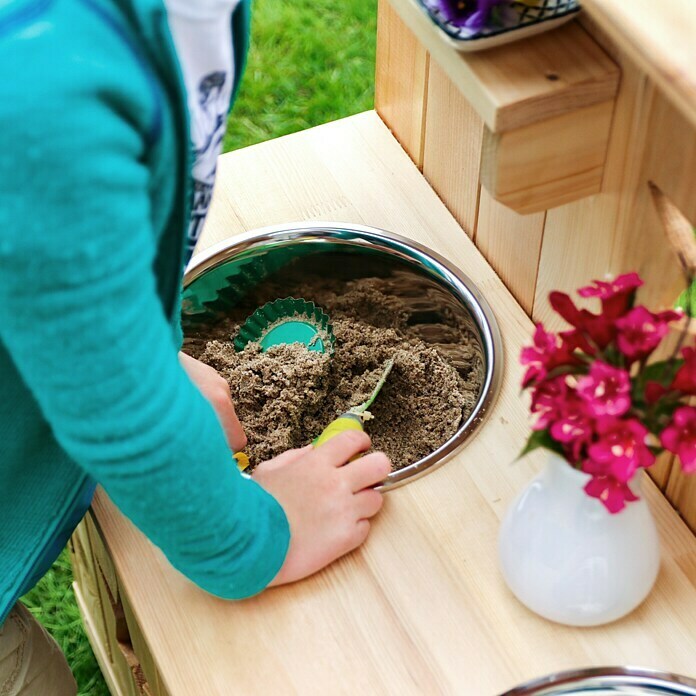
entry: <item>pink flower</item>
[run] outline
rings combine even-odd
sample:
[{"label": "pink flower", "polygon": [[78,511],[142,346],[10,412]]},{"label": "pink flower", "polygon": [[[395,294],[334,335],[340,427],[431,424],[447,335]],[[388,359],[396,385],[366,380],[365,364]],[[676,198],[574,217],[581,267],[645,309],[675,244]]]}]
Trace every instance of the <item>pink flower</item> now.
[{"label": "pink flower", "polygon": [[[596,315],[584,309],[580,310],[576,307],[569,295],[559,292],[551,292],[548,298],[553,309],[572,326],[590,338],[593,343],[603,349],[614,339],[616,331],[614,324],[614,318],[601,315]],[[591,355],[596,352],[593,346],[587,342],[586,338],[577,337],[585,351]]]},{"label": "pink flower", "polygon": [[586,485],[584,489],[589,496],[599,499],[601,503],[605,506],[610,513],[615,514],[621,511],[625,506],[626,502],[631,502],[638,499],[630,489],[628,485],[617,480],[610,476],[603,475],[593,476],[593,477]]},{"label": "pink flower", "polygon": [[616,321],[616,326],[618,330],[617,343],[619,349],[629,360],[638,360],[647,357],[659,344],[669,331],[669,323],[681,317],[680,313],[672,311],[661,312],[656,314],[651,312],[643,306],[639,306],[632,309],[623,317]]},{"label": "pink flower", "polygon": [[660,440],[663,447],[678,456],[681,461],[684,472],[689,473],[696,473],[696,408],[691,406],[684,406],[677,409],[674,414],[671,422],[661,433]]},{"label": "pink flower", "polygon": [[577,364],[577,359],[572,355],[573,349],[566,339],[544,330],[543,326],[540,322],[536,327],[533,346],[525,347],[521,350],[520,363],[528,368],[524,376],[522,383],[523,388],[536,381],[543,379],[553,369],[562,365]]},{"label": "pink flower", "polygon": [[628,372],[611,366],[601,361],[597,361],[592,364],[588,375],[579,379],[577,389],[579,396],[585,400],[592,415],[597,416],[619,416],[625,414],[629,409],[631,404],[630,393],[630,378]]},{"label": "pink flower", "polygon": [[677,390],[690,395],[696,395],[696,349],[689,347],[683,349],[684,364],[680,368],[676,374],[671,386],[672,389]]},{"label": "pink flower", "polygon": [[582,297],[598,297],[603,300],[629,293],[642,286],[643,282],[637,273],[634,272],[618,276],[612,281],[607,282],[595,280],[588,286],[579,289],[578,294]]},{"label": "pink flower", "polygon": [[567,385],[565,376],[561,376],[553,379],[541,381],[535,388],[532,394],[531,407],[531,412],[536,415],[536,420],[533,426],[533,430],[545,430],[560,415],[563,404],[567,396],[569,389]]},{"label": "pink flower", "polygon": [[582,449],[591,441],[594,431],[594,423],[586,404],[571,391],[564,401],[559,402],[556,417],[550,428],[550,434],[556,441],[562,443],[568,455],[569,461],[574,462],[581,460]]},{"label": "pink flower", "polygon": [[578,294],[582,297],[599,297],[602,301],[602,314],[613,318],[617,318],[625,313],[631,305],[635,291],[644,284],[636,272],[617,276],[613,281],[607,282],[594,280],[593,284],[579,289]]},{"label": "pink flower", "polygon": [[621,419],[605,416],[597,420],[598,441],[591,444],[588,449],[590,462],[586,462],[586,470],[591,473],[601,471],[612,476],[620,482],[625,483],[631,479],[639,467],[648,467],[654,463],[655,456],[646,445],[645,441],[648,431],[637,419]]}]

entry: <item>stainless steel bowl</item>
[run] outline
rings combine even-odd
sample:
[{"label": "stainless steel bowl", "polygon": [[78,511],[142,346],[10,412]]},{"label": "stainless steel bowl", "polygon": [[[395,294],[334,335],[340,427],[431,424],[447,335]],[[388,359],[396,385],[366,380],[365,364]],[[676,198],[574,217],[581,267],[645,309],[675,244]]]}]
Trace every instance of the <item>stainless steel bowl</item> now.
[{"label": "stainless steel bowl", "polygon": [[[195,335],[201,328],[223,315],[226,307],[242,304],[249,289],[290,269],[294,274],[309,272],[339,277],[346,280],[377,276],[394,279],[395,291],[412,310],[411,323],[425,342],[438,346],[461,371],[471,371],[472,360],[483,379],[475,408],[451,438],[428,456],[389,475],[382,488],[386,490],[412,480],[439,466],[465,445],[481,425],[491,408],[498,391],[502,375],[502,344],[499,330],[491,308],[470,279],[459,269],[434,251],[396,234],[373,228],[350,224],[311,222],[267,227],[223,241],[194,257],[185,274],[182,319],[185,335]],[[442,328],[450,321],[464,326],[475,338],[475,355],[461,355],[462,348]]]},{"label": "stainless steel bowl", "polygon": [[555,674],[532,681],[506,692],[500,696],[579,696],[583,694],[598,696],[668,696],[696,696],[696,679],[637,667],[609,667],[576,670]]}]

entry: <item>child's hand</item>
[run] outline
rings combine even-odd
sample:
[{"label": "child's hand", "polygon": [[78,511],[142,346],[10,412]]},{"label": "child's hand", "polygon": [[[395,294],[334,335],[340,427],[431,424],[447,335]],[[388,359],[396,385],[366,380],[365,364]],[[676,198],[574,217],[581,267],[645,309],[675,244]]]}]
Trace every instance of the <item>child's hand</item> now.
[{"label": "child's hand", "polygon": [[247,445],[247,439],[242,426],[236,414],[232,400],[229,386],[224,378],[213,368],[191,357],[180,351],[179,358],[181,364],[188,376],[208,402],[212,405],[225,432],[230,448],[235,452],[242,450]]},{"label": "child's hand", "polygon": [[283,566],[270,585],[286,584],[311,575],[362,544],[371,529],[369,519],[378,513],[383,503],[382,494],[370,488],[385,479],[391,470],[391,463],[384,453],[372,453],[350,462],[352,457],[370,448],[370,439],[364,432],[350,431],[341,434],[316,449],[311,446],[298,450],[292,450],[258,466],[253,473],[253,479],[275,497],[283,508],[289,521],[291,534],[290,547]]}]

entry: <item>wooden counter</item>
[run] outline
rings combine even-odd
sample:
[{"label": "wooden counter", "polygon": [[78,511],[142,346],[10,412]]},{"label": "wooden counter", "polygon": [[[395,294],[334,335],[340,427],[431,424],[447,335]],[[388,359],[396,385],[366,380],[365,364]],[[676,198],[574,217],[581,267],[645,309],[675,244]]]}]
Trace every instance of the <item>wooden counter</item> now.
[{"label": "wooden counter", "polygon": [[453,694],[492,696],[530,678],[573,667],[629,664],[689,674],[696,673],[696,539],[647,477],[645,493],[658,522],[664,556],[658,581],[648,600],[628,618],[603,628],[575,629],[552,624],[527,611],[507,590],[497,568],[496,543],[499,521],[510,501],[536,471],[544,456],[513,462],[528,431],[525,405],[519,395],[518,350],[531,336],[532,322],[375,113],[371,112],[224,156],[203,246],[266,224],[318,219],[363,223],[400,233],[439,251],[468,274],[492,305],[504,337],[506,365],[503,388],[490,418],[470,445],[442,468],[390,494],[365,546],[309,580],[238,603],[226,603],[203,593],[172,569],[160,553],[98,492],[92,516],[72,541],[77,560],[77,590],[97,652],[116,693],[183,696],[245,694]]}]

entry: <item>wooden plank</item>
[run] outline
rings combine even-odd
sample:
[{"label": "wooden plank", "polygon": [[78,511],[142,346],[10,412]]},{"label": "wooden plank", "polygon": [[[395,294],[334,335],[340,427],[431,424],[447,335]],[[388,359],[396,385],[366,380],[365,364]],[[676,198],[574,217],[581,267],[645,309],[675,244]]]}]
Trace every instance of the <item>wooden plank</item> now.
[{"label": "wooden plank", "polygon": [[485,128],[481,174],[481,181],[495,199],[519,213],[526,214],[539,212],[599,193],[601,188],[614,106],[613,101],[606,101],[508,132],[494,133]]},{"label": "wooden plank", "polygon": [[694,70],[696,59],[696,11],[693,0],[663,0],[657,4],[652,0],[584,0],[582,6],[612,38],[651,78],[677,108],[696,126],[696,74]]},{"label": "wooden plank", "polygon": [[[668,452],[664,452],[658,456],[655,463],[649,468],[649,474],[657,486],[667,495],[667,489],[674,465],[674,456]],[[678,509],[673,498],[669,501]]]},{"label": "wooden plank", "polygon": [[457,87],[466,97],[491,131],[500,132],[519,128],[585,107],[613,99],[619,82],[619,71],[616,65],[586,32],[575,22],[550,32],[507,45],[476,53],[462,54],[447,43],[440,31],[413,0],[389,0],[394,8]]},{"label": "wooden plank", "polygon": [[532,314],[545,218],[545,213],[522,216],[494,200],[486,190],[482,188],[476,237],[476,245],[500,277],[528,315]]},{"label": "wooden plank", "polygon": [[[152,696],[166,696],[166,692],[160,683],[160,677],[147,641],[142,633],[126,595],[122,592],[120,596],[129,633],[133,656],[137,659],[137,666],[135,679],[142,692],[146,691]],[[137,674],[140,669],[140,675]]]},{"label": "wooden plank", "polygon": [[478,207],[479,177],[483,131],[483,124],[479,116],[444,72],[435,62],[431,60],[428,87],[427,114],[423,163],[423,174],[456,219],[471,238],[474,234]]},{"label": "wooden plank", "polygon": [[98,570],[97,579],[105,620],[105,632],[106,640],[101,647],[103,654],[108,658],[110,667],[109,671],[118,685],[119,692],[125,696],[138,696],[131,678],[129,667],[120,648],[119,642],[122,638],[125,626],[125,622],[120,605],[116,599],[112,596],[102,572]]},{"label": "wooden plank", "polygon": [[663,544],[663,566],[654,592],[633,615],[611,625],[586,631],[554,625],[526,611],[507,591],[498,571],[496,545],[499,520],[512,498],[544,460],[534,456],[511,465],[528,430],[526,407],[519,397],[520,368],[515,357],[532,332],[531,322],[375,114],[368,113],[223,156],[213,206],[201,246],[259,225],[301,219],[311,192],[341,212],[345,222],[366,223],[401,233],[440,252],[465,271],[493,306],[504,336],[506,369],[501,393],[488,422],[467,448],[442,468],[405,487],[392,491],[366,545],[316,576],[295,585],[274,589],[242,603],[221,602],[191,585],[98,491],[94,507],[123,587],[171,696],[237,693],[459,693],[498,694],[526,679],[580,665],[636,664],[683,673],[692,672],[696,641],[696,540],[656,489],[646,480],[645,496],[656,515]]},{"label": "wooden plank", "polygon": [[112,696],[132,696],[129,692],[123,690],[108,656],[105,650],[105,646],[94,625],[94,618],[91,612],[92,607],[84,598],[79,584],[74,582],[73,589],[82,619],[84,629],[109,691]]},{"label": "wooden plank", "polygon": [[378,10],[375,90],[375,108],[417,166],[422,168],[429,54],[395,12],[387,0],[379,0]]},{"label": "wooden plank", "polygon": [[72,550],[71,561],[75,582],[80,587],[80,601],[88,616],[92,642],[99,641],[102,645],[102,651],[108,655],[108,640],[106,636],[106,624],[97,579],[96,571],[91,542],[88,531],[88,520],[90,513],[88,512],[85,518],[76,529],[71,539]]},{"label": "wooden plank", "polygon": [[696,475],[691,475],[687,476],[681,470],[678,463],[674,462],[671,470],[671,474],[667,483],[666,494],[669,499],[687,523],[692,531],[696,534]]},{"label": "wooden plank", "polygon": [[678,259],[667,239],[658,214],[654,206],[648,185],[648,181],[654,181],[687,218],[693,223],[696,219],[696,127],[692,126],[662,94],[657,93],[651,104],[648,132],[641,169],[641,179],[635,195],[634,217],[632,221],[632,230],[626,230],[626,237],[616,241],[623,246],[615,248],[614,254],[621,253],[625,266],[637,269],[646,281],[646,288],[641,297],[656,307],[671,306],[685,286]]},{"label": "wooden plank", "polygon": [[547,302],[548,293],[553,290],[572,292],[592,279],[633,269],[628,258],[634,245],[646,251],[635,227],[641,222],[636,215],[636,198],[643,187],[648,192],[641,166],[650,130],[650,110],[654,92],[643,74],[627,62],[623,62],[621,87],[618,93],[606,162],[602,194],[548,211],[546,219],[533,314],[535,320],[542,321],[551,328],[558,328],[564,324],[550,309]]}]

